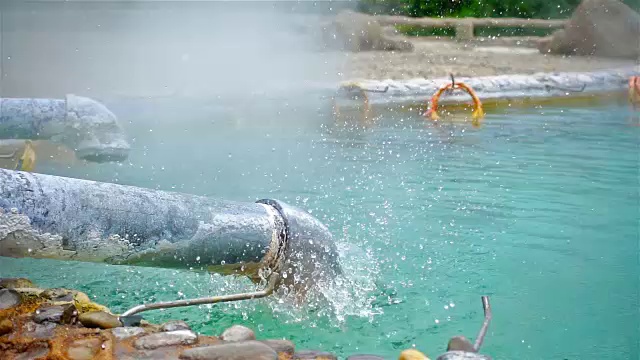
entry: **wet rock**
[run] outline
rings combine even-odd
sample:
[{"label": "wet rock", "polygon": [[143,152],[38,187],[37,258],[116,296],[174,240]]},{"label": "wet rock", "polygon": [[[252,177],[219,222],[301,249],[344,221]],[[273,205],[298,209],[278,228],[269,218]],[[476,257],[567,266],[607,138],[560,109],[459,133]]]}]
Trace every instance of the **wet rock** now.
[{"label": "wet rock", "polygon": [[137,336],[141,335],[145,333],[145,329],[138,327],[116,327],[111,330],[112,333],[115,338],[119,340],[123,340],[128,338]]},{"label": "wet rock", "polygon": [[327,352],[311,350],[305,350],[294,353],[293,359],[300,360],[337,360],[337,358],[334,354]]},{"label": "wet rock", "polygon": [[13,323],[12,321],[8,319],[3,319],[5,320],[0,321],[0,336],[2,336],[9,333],[13,330]]},{"label": "wet rock", "polygon": [[247,341],[243,342],[224,343],[213,345],[193,348],[185,350],[180,357],[181,359],[190,360],[275,360],[279,358],[274,350],[268,346],[258,341]]},{"label": "wet rock", "polygon": [[459,351],[474,352],[474,350],[473,346],[469,340],[466,337],[462,336],[455,336],[450,339],[447,347],[447,351]]},{"label": "wet rock", "polygon": [[227,341],[233,342],[238,341],[242,341],[255,340],[256,338],[255,333],[250,329],[244,326],[240,325],[234,325],[227,329],[222,333],[221,338],[222,340]]},{"label": "wet rock", "polygon": [[176,330],[178,331],[165,332],[146,335],[135,340],[134,345],[138,349],[154,349],[165,346],[189,345],[194,344],[197,340],[197,336],[194,332],[187,330]]},{"label": "wet rock", "polygon": [[191,330],[190,326],[184,321],[180,320],[174,320],[163,324],[160,328],[160,331],[166,332],[170,331],[183,330]]},{"label": "wet rock", "polygon": [[358,355],[353,355],[346,358],[346,360],[384,360],[384,358],[379,356],[373,355],[362,354]]},{"label": "wet rock", "polygon": [[78,319],[84,327],[107,329],[119,327],[123,326],[117,316],[101,311],[96,311],[92,312],[81,313]]},{"label": "wet rock", "polygon": [[260,342],[268,346],[274,350],[279,356],[286,355],[289,359],[294,355],[295,351],[295,345],[291,341],[285,340],[264,340]]},{"label": "wet rock", "polygon": [[471,352],[457,351],[449,351],[439,356],[436,360],[491,360],[490,357],[484,355]]},{"label": "wet rock", "polygon": [[37,286],[34,284],[29,280],[25,278],[0,278],[0,288],[12,289],[19,288],[34,288]]},{"label": "wet rock", "polygon": [[419,351],[414,349],[408,349],[403,351],[402,351],[400,355],[398,360],[429,360],[429,358],[425,355]]},{"label": "wet rock", "polygon": [[45,358],[49,353],[49,347],[47,343],[41,343],[36,346],[30,347],[27,351],[20,354],[13,358],[15,360],[32,360]]},{"label": "wet rock", "polygon": [[0,310],[7,309],[11,308],[20,304],[21,300],[19,293],[12,289],[0,289]]},{"label": "wet rock", "polygon": [[98,353],[102,350],[103,341],[98,338],[90,338],[84,339],[76,340],[70,344],[67,353],[69,360],[90,360],[95,358]]}]

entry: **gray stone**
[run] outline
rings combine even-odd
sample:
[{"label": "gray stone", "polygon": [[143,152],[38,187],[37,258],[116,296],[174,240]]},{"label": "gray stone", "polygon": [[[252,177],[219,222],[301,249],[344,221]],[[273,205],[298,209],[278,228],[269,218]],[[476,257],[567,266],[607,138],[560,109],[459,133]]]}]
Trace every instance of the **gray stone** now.
[{"label": "gray stone", "polygon": [[15,288],[32,288],[37,287],[31,281],[25,278],[0,278],[0,288],[14,289]]},{"label": "gray stone", "polygon": [[247,341],[243,342],[224,343],[187,349],[182,354],[180,358],[187,360],[278,360],[278,355],[274,350],[268,346],[258,341]]},{"label": "gray stone", "polygon": [[11,308],[20,304],[21,298],[19,294],[15,290],[11,289],[0,289],[0,310]]},{"label": "gray stone", "polygon": [[49,322],[60,323],[62,319],[65,308],[59,305],[55,305],[53,306],[44,306],[37,309],[33,317],[33,321],[37,323],[42,323],[46,321]]},{"label": "gray stone", "polygon": [[144,329],[140,327],[116,327],[111,330],[111,331],[113,335],[116,339],[121,340],[136,336],[141,335],[145,333]]},{"label": "gray stone", "polygon": [[117,316],[101,311],[94,311],[81,314],[78,319],[84,327],[107,329],[120,327],[123,325],[120,321]]},{"label": "gray stone", "polygon": [[73,304],[66,304],[64,305],[44,306],[38,309],[33,317],[33,321],[37,323],[50,322],[64,324],[69,324],[74,323],[77,317],[77,310]]},{"label": "gray stone", "polygon": [[466,337],[462,336],[455,336],[450,339],[448,343],[447,350],[448,351],[456,351],[475,352],[475,351],[472,344],[471,343]]},{"label": "gray stone", "polygon": [[485,355],[475,353],[471,352],[459,351],[449,351],[437,357],[437,360],[491,360],[491,358]]},{"label": "gray stone", "polygon": [[346,358],[346,360],[385,360],[384,358],[376,355],[360,354],[356,355],[352,355]]},{"label": "gray stone", "polygon": [[222,333],[221,338],[222,340],[227,341],[233,342],[238,341],[242,341],[255,340],[256,338],[255,333],[250,329],[244,326],[240,325],[234,325],[227,329]]},{"label": "gray stone", "polygon": [[45,357],[49,354],[49,347],[47,343],[41,343],[34,347],[32,347],[28,350],[20,354],[13,358],[13,360],[30,360],[41,359]]},{"label": "gray stone", "polygon": [[295,352],[295,345],[291,341],[285,340],[263,340],[262,343],[270,347],[279,354],[283,353],[292,356]]},{"label": "gray stone", "polygon": [[300,360],[337,360],[337,357],[333,354],[328,352],[312,350],[305,350],[294,353],[293,359]]},{"label": "gray stone", "polygon": [[135,340],[134,345],[137,349],[154,349],[165,346],[189,345],[194,344],[197,340],[197,336],[194,332],[187,330],[176,330],[178,331],[164,332],[152,334],[141,337]]},{"label": "gray stone", "polygon": [[55,302],[68,302],[73,301],[73,291],[68,289],[60,288],[50,288],[52,289],[47,289],[43,291],[42,296],[51,300]]},{"label": "gray stone", "polygon": [[184,321],[180,320],[174,320],[163,324],[160,329],[161,331],[165,331],[165,332],[169,331],[184,330],[191,330],[190,326]]}]

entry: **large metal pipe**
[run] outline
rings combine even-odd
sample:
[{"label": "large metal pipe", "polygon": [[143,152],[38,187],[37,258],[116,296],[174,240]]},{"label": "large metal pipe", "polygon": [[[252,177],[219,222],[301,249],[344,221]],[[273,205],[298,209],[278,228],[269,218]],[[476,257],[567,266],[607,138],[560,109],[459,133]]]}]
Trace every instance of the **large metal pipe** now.
[{"label": "large metal pipe", "polygon": [[16,139],[49,140],[60,143],[73,150],[78,158],[94,162],[121,161],[127,158],[130,148],[123,131],[114,114],[103,105],[91,99],[68,94],[64,100],[50,99],[0,98],[0,139]]},{"label": "large metal pipe", "polygon": [[213,199],[205,197],[55,176],[0,169],[0,256],[46,258],[163,267],[204,269],[215,272],[244,274],[257,281],[259,269],[267,268],[285,275],[284,282],[304,291],[318,278],[331,279],[341,272],[335,245],[327,228],[308,213],[275,200],[261,200],[255,203],[244,203]]}]

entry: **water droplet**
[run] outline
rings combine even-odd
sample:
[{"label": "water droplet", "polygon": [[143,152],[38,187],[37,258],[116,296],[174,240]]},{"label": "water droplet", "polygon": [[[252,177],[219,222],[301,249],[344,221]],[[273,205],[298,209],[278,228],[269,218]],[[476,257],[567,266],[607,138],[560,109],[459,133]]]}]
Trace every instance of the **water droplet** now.
[{"label": "water droplet", "polygon": [[200,261],[201,258],[199,257],[201,256],[197,256],[196,261]]}]

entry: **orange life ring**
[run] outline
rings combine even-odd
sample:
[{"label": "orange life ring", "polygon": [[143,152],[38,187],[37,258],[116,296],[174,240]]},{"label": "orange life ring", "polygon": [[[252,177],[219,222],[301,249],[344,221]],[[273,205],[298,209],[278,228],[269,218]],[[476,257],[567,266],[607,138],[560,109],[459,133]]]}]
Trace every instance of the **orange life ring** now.
[{"label": "orange life ring", "polygon": [[484,117],[484,113],[481,101],[471,87],[465,84],[460,82],[453,82],[441,87],[431,98],[429,110],[425,113],[425,117],[427,117],[436,122],[440,118],[437,112],[439,99],[443,92],[450,89],[461,89],[467,92],[471,97],[473,101],[474,107],[472,115],[472,122],[474,126],[478,126],[480,124],[480,120]]},{"label": "orange life ring", "polygon": [[631,103],[634,107],[640,108],[640,76],[632,76],[629,80],[629,99]]}]

